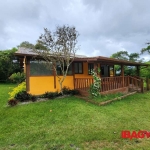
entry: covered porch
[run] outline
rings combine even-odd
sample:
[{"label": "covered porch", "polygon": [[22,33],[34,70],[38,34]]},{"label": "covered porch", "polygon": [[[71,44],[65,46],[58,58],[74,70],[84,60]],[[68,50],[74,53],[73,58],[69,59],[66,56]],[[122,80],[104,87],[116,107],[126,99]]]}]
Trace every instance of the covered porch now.
[{"label": "covered porch", "polygon": [[[140,69],[143,67],[147,67],[148,65],[143,63],[133,62],[115,59],[105,57],[97,56],[99,57],[80,58],[74,60],[77,61],[81,61],[85,62],[85,61],[90,64],[93,64],[94,68],[94,69],[99,68],[101,69],[101,73],[97,75],[100,76],[101,80],[101,88],[100,93],[103,94],[114,93],[121,92],[125,93],[129,91],[133,91],[144,92],[144,81],[141,77],[140,79]],[[91,78],[84,77],[80,78],[75,77],[74,80],[74,88],[80,90],[80,91],[83,95],[87,95],[86,92],[87,91],[89,90],[90,86],[93,82],[93,78],[89,77]],[[136,76],[128,76],[130,75],[125,76],[124,71],[124,66],[134,66],[136,69]],[[120,65],[121,69],[120,76],[115,76],[115,72],[114,65]],[[150,79],[147,79],[146,81],[147,85],[146,89],[149,90],[150,90]],[[110,68],[111,66],[111,70]]]}]

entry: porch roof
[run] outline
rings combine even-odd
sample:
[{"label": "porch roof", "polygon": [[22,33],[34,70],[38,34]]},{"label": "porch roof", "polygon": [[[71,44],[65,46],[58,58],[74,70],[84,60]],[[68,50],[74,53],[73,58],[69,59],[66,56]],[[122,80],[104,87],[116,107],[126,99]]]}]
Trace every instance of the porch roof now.
[{"label": "porch roof", "polygon": [[[74,62],[99,62],[100,64],[115,65],[120,65],[135,66],[149,66],[148,64],[136,62],[129,61],[117,59],[111,58],[100,56],[92,57],[88,57],[84,55],[77,55],[76,53],[75,57]],[[17,52],[15,52],[16,57],[17,56],[21,56],[22,57],[27,56],[31,57],[35,56],[37,56],[39,55],[34,52],[33,51],[32,49],[21,47],[20,46]]]},{"label": "porch roof", "polygon": [[[33,49],[23,47],[19,47],[17,52],[15,52],[15,55],[18,56],[32,56],[30,57],[35,56],[40,56],[38,54],[33,51]],[[86,58],[86,56],[85,55],[81,55],[75,54],[75,57],[78,58]],[[42,50],[41,49],[41,51],[42,51]],[[73,55],[73,54],[72,53],[72,55]]]},{"label": "porch roof", "polygon": [[128,61],[124,60],[111,58],[101,56],[97,56],[95,57],[90,57],[80,58],[76,58],[74,59],[75,63],[76,61],[91,62],[99,62],[101,64],[116,65],[120,65],[135,66],[149,66],[149,64],[148,64],[137,62]]}]

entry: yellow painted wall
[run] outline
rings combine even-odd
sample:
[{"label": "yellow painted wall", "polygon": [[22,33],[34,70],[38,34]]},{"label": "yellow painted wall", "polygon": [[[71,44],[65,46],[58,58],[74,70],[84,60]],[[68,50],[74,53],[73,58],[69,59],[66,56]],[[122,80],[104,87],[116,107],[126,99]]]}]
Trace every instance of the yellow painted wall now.
[{"label": "yellow painted wall", "polygon": [[[38,95],[42,94],[48,91],[51,92],[59,91],[60,89],[60,88],[57,77],[56,78],[56,88],[54,88],[54,76],[35,76],[33,77],[29,77],[30,88],[29,93],[33,94]],[[74,88],[73,77],[73,76],[67,76],[64,81],[63,86],[70,87],[68,88],[72,89]]]},{"label": "yellow painted wall", "polygon": [[[64,81],[62,86],[64,87],[65,86],[71,88],[69,89],[74,89],[74,85],[73,76],[66,76],[65,80]],[[57,76],[56,79],[56,88],[59,92],[60,89],[60,87]]]},{"label": "yellow painted wall", "polygon": [[[56,78],[56,88],[54,88],[54,76],[30,76],[29,79],[29,86],[30,88],[29,93],[33,94],[38,95],[42,94],[48,91],[55,92],[55,91],[59,91],[60,89],[59,83],[58,80],[57,76]],[[88,75],[88,64],[87,62],[83,62],[83,74],[75,74],[75,78],[92,78],[92,76],[90,75]],[[70,89],[74,89],[74,85],[73,76],[67,76],[64,81],[63,84],[63,86],[69,87]]]},{"label": "yellow painted wall", "polygon": [[36,77],[29,77],[29,88],[30,86],[29,91],[29,93],[37,95],[45,93],[47,91],[54,91],[52,92],[56,91],[54,89],[54,77],[52,76],[38,76]]}]

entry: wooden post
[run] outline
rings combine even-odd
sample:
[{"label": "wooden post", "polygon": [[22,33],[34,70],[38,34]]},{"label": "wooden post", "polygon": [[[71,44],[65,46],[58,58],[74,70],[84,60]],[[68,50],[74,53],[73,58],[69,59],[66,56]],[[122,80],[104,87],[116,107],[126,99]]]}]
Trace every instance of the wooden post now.
[{"label": "wooden post", "polygon": [[128,87],[130,83],[129,78],[129,74],[128,76],[128,80],[127,83],[128,81],[127,85]]},{"label": "wooden post", "polygon": [[141,79],[141,91],[143,94],[144,90],[143,79]]},{"label": "wooden post", "polygon": [[74,61],[72,64],[72,70],[73,78],[74,90],[75,88],[75,72]]},{"label": "wooden post", "polygon": [[140,73],[139,66],[136,66],[136,72],[137,76],[140,76]]},{"label": "wooden post", "polygon": [[147,90],[150,90],[150,79],[146,78]]},{"label": "wooden post", "polygon": [[26,71],[26,92],[29,92],[30,90],[30,84],[29,80],[30,74],[30,59],[26,58],[25,57],[25,61],[26,69],[25,67]]},{"label": "wooden post", "polygon": [[113,64],[113,76],[115,76],[115,69]]},{"label": "wooden post", "polygon": [[54,89],[56,89],[56,73],[53,65],[53,70],[54,82]]},{"label": "wooden post", "polygon": [[108,77],[110,77],[110,67],[111,66],[107,65],[108,69]]},{"label": "wooden post", "polygon": [[148,79],[148,85],[150,91],[150,79]]},{"label": "wooden post", "polygon": [[[101,68],[101,66],[98,62],[98,68],[101,69]],[[100,71],[99,75],[98,73],[99,77],[101,77],[101,70]]]},{"label": "wooden post", "polygon": [[97,73],[98,65],[97,63],[94,63],[94,69]]},{"label": "wooden post", "polygon": [[122,85],[124,88],[124,65],[121,65],[121,71],[122,81]]}]

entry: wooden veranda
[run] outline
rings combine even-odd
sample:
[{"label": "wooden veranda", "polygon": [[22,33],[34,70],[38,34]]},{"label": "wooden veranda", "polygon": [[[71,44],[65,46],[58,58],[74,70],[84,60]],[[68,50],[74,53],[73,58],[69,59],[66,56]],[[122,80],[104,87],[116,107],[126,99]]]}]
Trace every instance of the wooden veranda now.
[{"label": "wooden veranda", "polygon": [[[142,78],[134,76],[116,76],[114,77],[105,77],[101,78],[101,88],[100,93],[106,93],[108,92],[113,93],[117,90],[121,92],[126,88],[127,91],[133,91],[144,92],[144,80]],[[75,78],[75,89],[77,89],[83,92],[83,91],[86,92],[89,90],[90,86],[93,82],[93,78]],[[150,90],[150,80],[147,80],[147,90]]]}]

